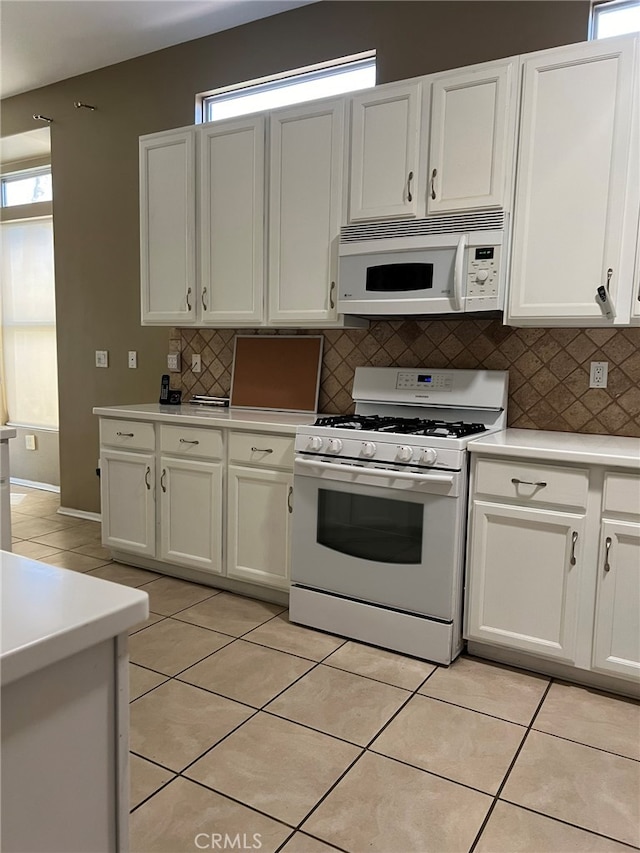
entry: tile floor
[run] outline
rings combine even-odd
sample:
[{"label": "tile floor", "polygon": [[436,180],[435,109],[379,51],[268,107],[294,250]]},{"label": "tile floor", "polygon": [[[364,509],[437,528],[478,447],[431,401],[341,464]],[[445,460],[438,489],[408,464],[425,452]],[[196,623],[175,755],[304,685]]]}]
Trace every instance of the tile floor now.
[{"label": "tile floor", "polygon": [[321,853],[325,851],[416,853],[559,853],[563,851],[611,853],[640,847],[640,704],[464,656],[447,669],[292,625],[281,607],[114,563],[100,544],[99,524],[56,515],[58,497],[50,493],[13,487],[14,552],[148,591],[152,616],[131,632],[131,850],[135,853],[179,853],[203,849],[251,849],[289,853]]}]

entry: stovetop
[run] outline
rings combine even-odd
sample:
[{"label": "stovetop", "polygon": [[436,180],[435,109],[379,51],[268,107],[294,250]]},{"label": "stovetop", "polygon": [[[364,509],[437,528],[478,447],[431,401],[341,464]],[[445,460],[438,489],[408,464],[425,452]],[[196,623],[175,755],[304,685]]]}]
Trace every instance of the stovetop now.
[{"label": "stovetop", "polygon": [[372,415],[346,415],[342,416],[326,416],[320,417],[315,421],[314,426],[366,431],[394,435],[433,436],[459,438],[486,432],[488,427],[481,423],[466,423],[462,421],[448,421],[414,417],[416,418]]}]

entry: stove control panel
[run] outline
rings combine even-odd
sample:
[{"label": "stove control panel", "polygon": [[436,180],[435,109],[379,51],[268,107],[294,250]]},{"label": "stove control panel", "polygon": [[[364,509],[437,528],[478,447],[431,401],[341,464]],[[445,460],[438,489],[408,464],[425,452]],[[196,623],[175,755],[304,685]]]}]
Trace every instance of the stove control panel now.
[{"label": "stove control panel", "polygon": [[450,392],[453,387],[453,375],[449,372],[441,372],[399,371],[397,377],[396,388],[400,389],[415,390],[421,389],[442,392]]}]

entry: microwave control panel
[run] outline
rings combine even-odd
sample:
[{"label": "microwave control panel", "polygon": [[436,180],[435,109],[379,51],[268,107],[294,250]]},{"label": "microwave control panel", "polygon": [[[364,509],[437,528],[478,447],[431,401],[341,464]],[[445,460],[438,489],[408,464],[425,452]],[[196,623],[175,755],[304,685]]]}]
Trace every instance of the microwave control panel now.
[{"label": "microwave control panel", "polygon": [[466,296],[476,298],[497,298],[499,290],[500,264],[500,256],[501,246],[471,246],[468,251],[467,276]]}]

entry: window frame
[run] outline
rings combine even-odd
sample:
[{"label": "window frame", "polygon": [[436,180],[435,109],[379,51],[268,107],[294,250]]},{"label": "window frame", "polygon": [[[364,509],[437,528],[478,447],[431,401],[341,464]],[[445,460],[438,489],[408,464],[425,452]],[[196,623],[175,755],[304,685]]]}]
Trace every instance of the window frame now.
[{"label": "window frame", "polygon": [[[615,9],[622,9],[640,7],[640,0],[593,0],[591,7],[589,31],[589,40],[597,40],[600,38],[605,38],[605,36],[598,36],[597,32],[598,28],[598,19],[602,9],[606,9],[610,10]],[[639,31],[631,31],[629,35]]]},{"label": "window frame", "polygon": [[[0,174],[0,207],[3,211],[7,211],[17,209],[31,209],[36,205],[47,204],[51,205],[53,197],[53,187],[52,190],[52,198],[41,202],[31,202],[20,205],[6,205],[6,185],[12,182],[34,178],[45,175],[52,176],[52,169],[50,164],[32,167],[13,170]],[[24,216],[18,217],[13,216],[9,218],[24,218]]]}]

